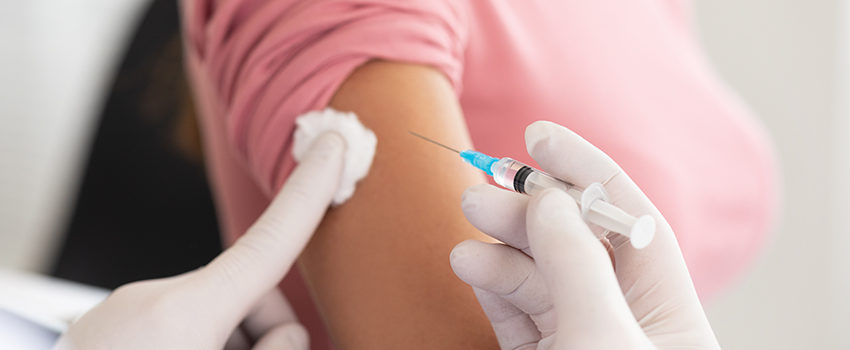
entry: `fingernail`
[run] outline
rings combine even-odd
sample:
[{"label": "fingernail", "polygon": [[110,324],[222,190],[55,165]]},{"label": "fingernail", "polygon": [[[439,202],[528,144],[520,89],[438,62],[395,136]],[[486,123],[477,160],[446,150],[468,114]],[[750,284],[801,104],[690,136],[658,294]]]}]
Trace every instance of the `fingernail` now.
[{"label": "fingernail", "polygon": [[462,197],[461,206],[463,211],[466,212],[474,211],[478,207],[477,202],[479,195],[478,190],[476,185],[467,189],[463,192]]},{"label": "fingernail", "polygon": [[347,144],[343,136],[336,132],[330,131],[322,134],[317,137],[314,141],[313,148],[323,151],[332,152],[337,152],[345,150]]},{"label": "fingernail", "polygon": [[471,244],[466,242],[468,241],[463,241],[455,246],[450,253],[450,263],[453,267],[457,265],[462,264],[469,255],[469,244]]},{"label": "fingernail", "polygon": [[531,154],[533,149],[542,141],[546,140],[551,136],[550,127],[551,122],[543,121],[538,121],[529,125],[526,129],[525,136],[527,151]]}]

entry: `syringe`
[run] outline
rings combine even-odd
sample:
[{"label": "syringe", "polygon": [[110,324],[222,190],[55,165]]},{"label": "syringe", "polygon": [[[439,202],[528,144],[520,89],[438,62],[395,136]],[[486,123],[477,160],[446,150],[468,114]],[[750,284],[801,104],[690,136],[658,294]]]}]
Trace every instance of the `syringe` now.
[{"label": "syringe", "polygon": [[608,231],[614,232],[629,237],[632,246],[637,249],[645,248],[653,239],[656,226],[655,221],[650,215],[644,215],[637,218],[608,202],[607,193],[602,185],[598,183],[592,184],[583,190],[574,185],[556,178],[542,171],[507,157],[498,159],[476,151],[469,150],[459,151],[411,131],[411,134],[449,150],[459,154],[465,161],[492,177],[496,183],[505,188],[520,193],[531,195],[538,193],[547,188],[559,188],[575,199],[580,206],[583,217],[586,221],[599,226]]}]

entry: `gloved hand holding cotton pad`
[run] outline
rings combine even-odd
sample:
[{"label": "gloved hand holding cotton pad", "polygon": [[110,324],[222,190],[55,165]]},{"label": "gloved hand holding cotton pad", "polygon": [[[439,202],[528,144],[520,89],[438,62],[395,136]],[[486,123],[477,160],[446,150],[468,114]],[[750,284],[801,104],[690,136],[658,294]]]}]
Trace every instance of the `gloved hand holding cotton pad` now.
[{"label": "gloved hand holding cotton pad", "polygon": [[335,206],[342,204],[352,196],[357,182],[367,175],[373,160],[377,143],[377,139],[374,133],[362,125],[353,112],[341,112],[328,107],[325,110],[308,112],[298,117],[295,122],[296,128],[294,135],[293,154],[295,159],[300,162],[301,158],[306,154],[314,140],[326,132],[334,132],[341,136],[346,142],[343,171],[338,189],[331,203]]}]

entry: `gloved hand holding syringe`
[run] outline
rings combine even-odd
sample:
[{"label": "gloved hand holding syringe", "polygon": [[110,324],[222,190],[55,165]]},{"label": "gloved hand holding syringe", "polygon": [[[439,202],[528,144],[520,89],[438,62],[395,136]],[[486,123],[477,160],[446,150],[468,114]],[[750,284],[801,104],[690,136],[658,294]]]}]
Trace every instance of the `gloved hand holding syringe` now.
[{"label": "gloved hand holding syringe", "polygon": [[546,173],[510,158],[505,157],[500,159],[475,151],[469,150],[459,151],[411,131],[411,134],[439,146],[459,154],[464,160],[493,178],[495,182],[504,188],[528,195],[533,195],[547,188],[557,188],[564,191],[577,201],[581,209],[583,217],[587,222],[597,225],[608,231],[617,233],[629,238],[632,246],[637,249],[645,248],[652,240],[655,234],[656,226],[655,221],[650,215],[644,215],[637,218],[608,202],[607,194],[601,183],[594,183],[583,190],[567,182],[557,179]]}]

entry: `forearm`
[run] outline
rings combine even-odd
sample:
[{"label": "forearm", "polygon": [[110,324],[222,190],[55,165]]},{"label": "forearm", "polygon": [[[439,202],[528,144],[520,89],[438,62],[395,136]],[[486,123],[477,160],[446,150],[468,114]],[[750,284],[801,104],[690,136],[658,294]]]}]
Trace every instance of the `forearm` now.
[{"label": "forearm", "polygon": [[302,257],[300,265],[337,346],[348,349],[401,348],[444,349],[497,348],[492,331],[471,290],[454,277],[450,270],[448,256],[452,246],[469,238],[484,239],[464,218],[460,208],[460,195],[467,186],[484,181],[482,176],[464,166],[453,154],[442,151],[409,135],[409,129],[432,136],[457,147],[469,147],[470,143],[456,97],[445,78],[437,72],[426,67],[379,62],[372,62],[358,69],[339,89],[329,105],[337,109],[356,112],[364,124],[376,133],[379,141],[375,159],[369,174],[359,185],[354,196],[342,206],[330,210]]}]

